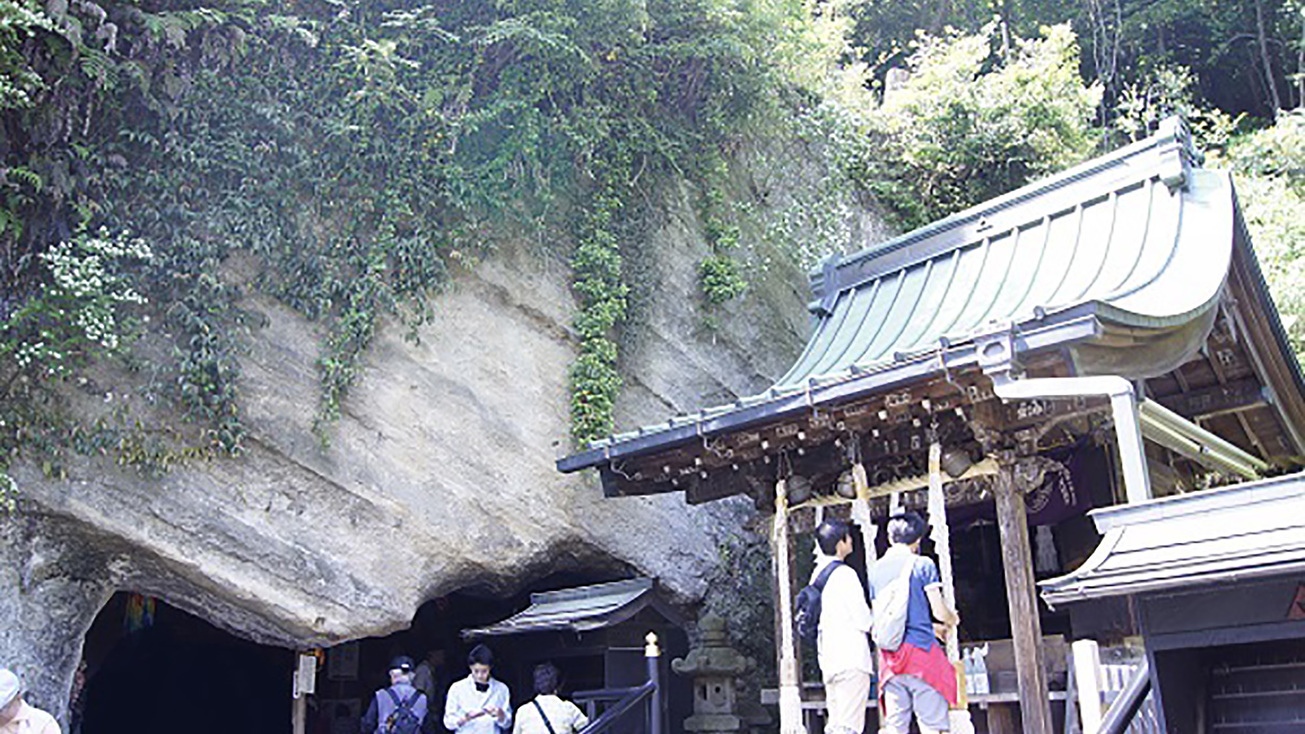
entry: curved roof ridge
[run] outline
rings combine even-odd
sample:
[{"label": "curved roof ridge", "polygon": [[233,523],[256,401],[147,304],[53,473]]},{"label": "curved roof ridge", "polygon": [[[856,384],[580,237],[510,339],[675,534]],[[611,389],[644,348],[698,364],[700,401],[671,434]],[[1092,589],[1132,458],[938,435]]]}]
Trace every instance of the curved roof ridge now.
[{"label": "curved roof ridge", "polygon": [[1086,161],[1059,173],[1033,182],[1008,193],[970,207],[932,223],[848,255],[832,258],[838,267],[878,258],[943,233],[962,224],[1040,197],[1088,179],[1096,178],[1109,169],[1134,167],[1137,158],[1154,157],[1156,167],[1164,167],[1171,187],[1181,185],[1187,170],[1202,159],[1195,149],[1188,129],[1180,117],[1174,116],[1159,122],[1157,133],[1107,154]]}]

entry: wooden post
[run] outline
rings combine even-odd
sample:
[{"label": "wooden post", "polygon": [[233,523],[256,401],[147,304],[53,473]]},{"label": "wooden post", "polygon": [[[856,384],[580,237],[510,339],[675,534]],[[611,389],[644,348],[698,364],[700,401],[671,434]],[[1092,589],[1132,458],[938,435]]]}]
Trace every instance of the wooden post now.
[{"label": "wooden post", "polygon": [[[940,464],[941,456],[941,444],[935,441],[930,444],[928,459],[929,480],[927,510],[932,531],[931,536],[938,559],[939,571],[944,599],[955,610],[955,602],[954,572],[950,550],[950,539],[945,507],[945,497],[943,489]],[[957,629],[951,628],[947,637],[946,644],[948,658],[953,662],[959,661],[960,655]]]},{"label": "wooden post", "polygon": [[[873,522],[869,501],[870,497],[868,478],[863,462],[858,459],[852,465],[852,474],[856,497],[852,504],[851,515],[853,520],[860,525],[865,553],[865,562],[867,579],[877,559],[876,541],[879,527]],[[875,681],[879,681],[879,656],[872,651],[871,666]],[[880,698],[876,696],[875,706],[877,711],[877,721],[883,722],[884,718],[883,711],[879,704]]]},{"label": "wooden post", "polygon": [[867,473],[862,463],[858,462],[853,464],[852,471],[853,482],[856,492],[856,499],[852,502],[851,517],[860,527],[865,549],[865,558],[867,573],[877,559],[877,551],[875,546],[878,530],[872,519],[869,501],[869,489]]},{"label": "wooden post", "polygon": [[304,689],[304,676],[302,656],[301,652],[295,652],[293,658],[295,665],[292,675],[292,734],[305,734],[306,729],[307,707],[306,691]]},{"label": "wooden post", "polygon": [[776,612],[779,628],[776,635],[779,688],[780,734],[805,734],[801,705],[801,681],[793,625],[793,586],[786,489],[786,480],[782,478],[776,482],[774,524],[772,538],[772,557],[775,581],[776,599]]},{"label": "wooden post", "polygon": [[[931,535],[939,561],[939,572],[945,601],[951,608],[956,609],[953,565],[950,550],[950,535],[946,512],[941,466],[941,444],[935,439],[930,445],[928,457],[929,482],[927,507],[932,531]],[[975,730],[968,707],[968,698],[965,688],[961,686],[959,692],[959,701],[962,705],[949,713],[952,734],[972,734]],[[948,630],[946,642],[947,658],[959,669],[960,655],[958,631],[953,627]],[[958,671],[958,678],[962,677]]]},{"label": "wooden post", "polygon": [[645,655],[648,680],[654,683],[655,689],[653,697],[649,701],[649,729],[652,734],[665,734],[663,709],[667,700],[666,691],[661,681],[660,668],[660,658],[661,654],[656,633],[650,630],[645,637]]},{"label": "wooden post", "polygon": [[[1095,640],[1085,639],[1074,641],[1071,646],[1075,680],[1077,688],[1081,721],[1081,730],[1086,733],[1097,732],[1100,728],[1103,714],[1102,707],[1100,659],[1098,644]],[[1072,712],[1067,705],[1066,717],[1070,717]]]},{"label": "wooden post", "polygon": [[1014,719],[1013,705],[994,703],[987,709],[987,726],[989,734],[1019,734]]},{"label": "wooden post", "polygon": [[1052,725],[1041,630],[1032,571],[1032,557],[1027,526],[1027,512],[1023,496],[1016,488],[1011,456],[1005,456],[1001,461],[995,484],[995,503],[1001,541],[1004,572],[1017,675],[1023,729],[1026,734],[1052,734]]}]

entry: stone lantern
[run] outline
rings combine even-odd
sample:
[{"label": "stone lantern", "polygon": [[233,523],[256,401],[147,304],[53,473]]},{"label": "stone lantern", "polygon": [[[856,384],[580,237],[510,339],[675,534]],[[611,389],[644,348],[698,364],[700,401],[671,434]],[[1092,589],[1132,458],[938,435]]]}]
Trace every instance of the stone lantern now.
[{"label": "stone lantern", "polygon": [[740,715],[736,678],[754,668],[754,661],[745,657],[729,645],[725,621],[720,617],[709,613],[699,620],[701,642],[684,658],[672,661],[672,669],[678,674],[692,678],[694,694],[694,714],[684,721],[684,729],[689,732],[708,734],[737,734],[747,728]]}]

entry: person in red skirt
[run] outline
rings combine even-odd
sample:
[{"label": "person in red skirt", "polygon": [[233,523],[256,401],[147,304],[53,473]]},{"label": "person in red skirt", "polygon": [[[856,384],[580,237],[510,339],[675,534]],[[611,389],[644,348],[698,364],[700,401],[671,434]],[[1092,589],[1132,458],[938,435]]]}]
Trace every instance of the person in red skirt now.
[{"label": "person in red skirt", "polygon": [[881,732],[892,734],[907,734],[913,713],[922,731],[944,732],[949,730],[948,711],[958,700],[957,681],[954,668],[948,660],[943,646],[935,636],[933,622],[935,618],[945,626],[959,625],[959,615],[944,599],[938,568],[933,560],[919,555],[920,542],[927,528],[925,521],[915,512],[908,512],[890,517],[887,527],[890,546],[882,558],[875,563],[868,573],[871,599],[906,572],[906,564],[911,564],[908,607],[905,634],[897,651],[879,650],[879,693],[884,719],[881,723]]}]

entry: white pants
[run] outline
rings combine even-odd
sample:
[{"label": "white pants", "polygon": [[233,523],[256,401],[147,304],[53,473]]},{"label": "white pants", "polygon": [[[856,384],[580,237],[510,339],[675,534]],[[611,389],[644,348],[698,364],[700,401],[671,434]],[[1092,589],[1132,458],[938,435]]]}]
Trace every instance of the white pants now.
[{"label": "white pants", "polygon": [[862,734],[864,730],[870,687],[870,675],[867,671],[847,670],[836,674],[831,678],[824,681],[827,710],[825,734]]}]

